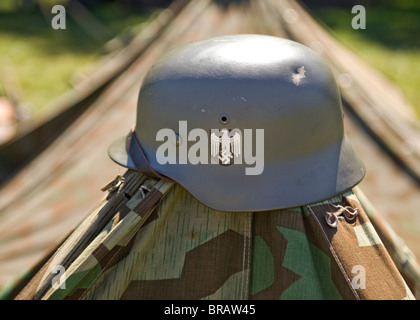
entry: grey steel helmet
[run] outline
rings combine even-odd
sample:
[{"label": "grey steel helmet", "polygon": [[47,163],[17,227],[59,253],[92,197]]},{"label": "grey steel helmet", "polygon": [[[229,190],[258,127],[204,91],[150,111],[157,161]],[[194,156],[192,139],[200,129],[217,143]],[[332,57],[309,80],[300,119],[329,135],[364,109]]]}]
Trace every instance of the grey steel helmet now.
[{"label": "grey steel helmet", "polygon": [[119,139],[111,145],[108,152],[111,158],[120,165],[152,175],[173,180],[182,185],[201,202],[212,208],[223,211],[259,211],[299,206],[323,200],[342,193],[358,184],[365,175],[365,167],[353,150],[344,134],[343,115],[340,94],[334,78],[327,64],[312,50],[298,43],[277,37],[260,35],[228,35],[197,41],[172,49],[156,61],[145,76],[139,92],[136,124],[127,136]]}]

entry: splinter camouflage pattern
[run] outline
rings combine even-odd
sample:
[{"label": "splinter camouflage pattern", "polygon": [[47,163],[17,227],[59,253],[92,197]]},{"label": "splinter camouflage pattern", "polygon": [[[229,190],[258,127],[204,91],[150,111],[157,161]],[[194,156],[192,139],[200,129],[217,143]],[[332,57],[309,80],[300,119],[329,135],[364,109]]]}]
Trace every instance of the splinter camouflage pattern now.
[{"label": "splinter camouflage pattern", "polygon": [[[151,179],[129,170],[124,175],[124,182],[114,191],[110,191],[108,196],[79,226],[56,251],[18,295],[16,299],[203,299],[415,299],[380,238],[357,196],[353,191],[319,203],[291,209],[260,212],[233,213],[217,211],[203,205],[178,184]],[[336,214],[340,207],[350,206],[357,211],[356,218],[352,220],[343,215],[338,216],[336,228],[328,225],[325,218],[327,212]],[[56,265],[65,267],[59,282]]]}]

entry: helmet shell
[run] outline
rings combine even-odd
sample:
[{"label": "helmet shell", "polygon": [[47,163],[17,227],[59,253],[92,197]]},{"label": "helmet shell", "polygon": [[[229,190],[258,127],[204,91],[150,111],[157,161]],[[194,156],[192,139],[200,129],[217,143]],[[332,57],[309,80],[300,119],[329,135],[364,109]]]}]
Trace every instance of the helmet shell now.
[{"label": "helmet shell", "polygon": [[[121,165],[147,173],[155,171],[178,182],[203,203],[212,208],[224,211],[258,211],[298,206],[326,199],[350,189],[361,181],[365,173],[365,167],[353,150],[344,133],[343,114],[340,94],[335,80],[329,67],[314,51],[296,42],[272,36],[256,35],[228,35],[197,41],[172,49],[156,61],[145,77],[139,92],[137,117],[134,135],[115,142],[108,151],[111,158]],[[228,165],[211,162],[211,131],[219,130],[218,140],[222,140],[222,129],[240,129],[241,138],[239,162]],[[188,157],[188,151],[197,145],[198,137],[188,136],[193,129],[200,129],[207,133],[208,163],[192,163]],[[164,128],[175,134],[177,155],[175,159],[167,152],[167,157],[172,163],[161,164],[157,155],[164,142],[159,137],[159,131]],[[223,146],[221,141],[218,148]]]}]

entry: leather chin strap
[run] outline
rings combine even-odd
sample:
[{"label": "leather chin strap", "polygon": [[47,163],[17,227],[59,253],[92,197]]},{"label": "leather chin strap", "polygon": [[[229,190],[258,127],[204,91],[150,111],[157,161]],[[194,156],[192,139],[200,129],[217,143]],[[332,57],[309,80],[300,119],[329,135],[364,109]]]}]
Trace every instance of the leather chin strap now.
[{"label": "leather chin strap", "polygon": [[135,167],[140,171],[145,174],[149,176],[154,176],[162,180],[170,182],[175,182],[175,181],[167,177],[160,174],[154,170],[148,161],[146,156],[135,133],[135,126],[133,126],[127,137],[126,142],[126,149]]}]

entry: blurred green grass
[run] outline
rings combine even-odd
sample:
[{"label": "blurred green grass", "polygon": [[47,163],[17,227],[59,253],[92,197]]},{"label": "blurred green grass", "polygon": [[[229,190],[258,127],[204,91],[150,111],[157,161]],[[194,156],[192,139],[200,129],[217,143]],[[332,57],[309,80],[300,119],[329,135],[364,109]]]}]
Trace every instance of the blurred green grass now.
[{"label": "blurred green grass", "polygon": [[[104,43],[129,28],[144,22],[151,16],[152,12],[138,12],[128,11],[111,3],[102,3],[94,7],[91,12],[104,28],[97,31],[103,33],[103,42],[89,34],[66,12],[66,30],[54,30],[51,26],[51,19],[55,16],[49,12],[44,12],[37,6],[22,10],[15,0],[0,0],[0,94],[4,94],[5,88],[12,84],[12,92],[18,96],[19,103],[24,105],[30,117],[37,118],[50,111],[45,109],[49,104],[72,87],[72,80],[76,71],[91,67],[105,55]],[[51,10],[51,5],[46,8]]]},{"label": "blurred green grass", "polygon": [[400,87],[407,100],[414,108],[420,119],[420,1],[406,1],[386,0],[380,5],[365,6],[366,10],[366,29],[353,30],[351,26],[351,21],[354,16],[349,8],[335,7],[312,8],[314,14],[333,31],[340,40],[348,46],[352,48],[364,59],[383,73]]}]

